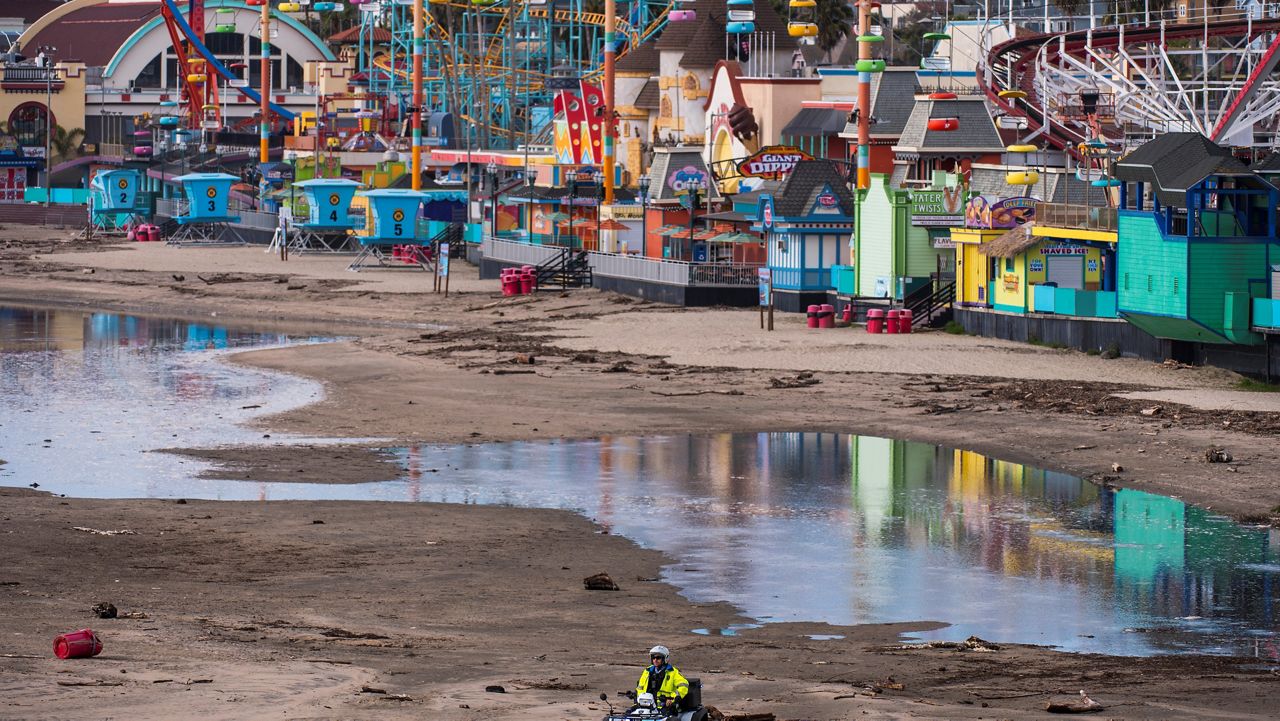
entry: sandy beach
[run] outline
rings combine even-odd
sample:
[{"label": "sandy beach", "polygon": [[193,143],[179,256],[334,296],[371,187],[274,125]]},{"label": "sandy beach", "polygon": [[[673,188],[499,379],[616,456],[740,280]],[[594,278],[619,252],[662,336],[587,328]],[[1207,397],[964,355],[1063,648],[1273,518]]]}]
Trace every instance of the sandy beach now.
[{"label": "sandy beach", "polygon": [[[1278,674],[1248,659],[1184,656],[1135,659],[1073,654],[1002,644],[998,650],[899,649],[903,636],[943,621],[848,627],[777,623],[731,636],[695,636],[688,629],[722,627],[746,620],[725,604],[694,604],[657,579],[666,560],[567,512],[422,503],[142,501],[61,499],[25,489],[0,489],[0,638],[0,718],[260,718],[598,719],[606,710],[596,697],[633,685],[648,646],[669,641],[683,671],[704,678],[706,701],[728,715],[773,713],[777,719],[926,718],[1044,718],[1045,703],[1085,691],[1107,707],[1101,718],[1272,718]],[[737,431],[821,431],[881,435],[942,444],[1090,478],[1099,483],[1169,494],[1255,523],[1275,523],[1280,514],[1279,393],[1241,393],[1234,374],[931,332],[894,337],[865,335],[861,330],[807,331],[802,317],[780,316],[776,332],[763,333],[754,310],[685,310],[588,290],[509,299],[459,261],[448,298],[430,292],[430,277],[412,271],[345,271],[349,257],[306,255],[283,262],[257,248],[168,248],[157,245],[66,242],[41,229],[3,228],[0,232],[0,304],[47,305],[171,316],[344,337],[343,342],[240,353],[234,362],[297,374],[324,383],[324,401],[256,421],[265,432],[346,438],[372,427],[397,443],[439,443]],[[318,457],[266,444],[245,448],[174,449],[219,463],[224,473],[313,482],[376,479],[383,461],[364,447]],[[60,662],[48,652],[54,634],[87,626],[103,632],[109,648],[91,662]],[[618,592],[586,591],[581,579],[603,570],[620,583]],[[88,608],[102,600],[140,617],[93,620]],[[1205,464],[1206,448],[1229,448],[1231,464]],[[73,530],[78,526],[134,532],[108,536]],[[840,642],[811,640],[815,632],[845,635]]]}]

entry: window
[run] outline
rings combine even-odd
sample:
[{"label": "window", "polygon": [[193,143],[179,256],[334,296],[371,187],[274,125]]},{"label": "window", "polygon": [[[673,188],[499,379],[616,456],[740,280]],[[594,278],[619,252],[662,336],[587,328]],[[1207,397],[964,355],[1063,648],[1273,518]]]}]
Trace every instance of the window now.
[{"label": "window", "polygon": [[1124,279],[1123,284],[1125,291],[1130,290],[1130,274],[1126,272],[1124,275]]},{"label": "window", "polygon": [[1005,258],[1005,272],[1014,272],[1014,262],[1012,258]]},{"label": "window", "polygon": [[161,54],[157,54],[140,72],[133,81],[133,86],[141,88],[159,88],[163,87],[161,74],[162,62]]},{"label": "window", "polygon": [[1179,293],[1179,278],[1176,276],[1173,277],[1172,291],[1175,296]]},{"label": "window", "polygon": [[1148,293],[1153,292],[1153,276],[1148,274],[1147,279],[1147,289]]},{"label": "window", "polygon": [[288,88],[302,88],[304,84],[303,77],[303,69],[301,65],[291,57],[286,58],[286,76],[284,86]]},{"label": "window", "polygon": [[18,106],[11,114],[9,118],[9,132],[23,147],[44,147],[46,142],[46,128],[57,123],[51,118],[46,106],[37,102],[29,102]]}]

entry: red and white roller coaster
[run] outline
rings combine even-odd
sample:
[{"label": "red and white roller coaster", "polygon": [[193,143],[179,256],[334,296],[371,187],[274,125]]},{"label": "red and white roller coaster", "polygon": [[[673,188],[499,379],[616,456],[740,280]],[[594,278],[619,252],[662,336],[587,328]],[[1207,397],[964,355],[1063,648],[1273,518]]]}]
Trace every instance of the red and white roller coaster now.
[{"label": "red and white roller coaster", "polygon": [[1196,131],[1225,145],[1268,148],[1277,142],[1280,81],[1272,75],[1280,60],[1280,18],[1244,18],[1176,24],[1126,25],[1020,36],[993,46],[976,72],[979,87],[1004,115],[1025,119],[1027,130],[1024,142],[1043,142],[1084,159],[1088,143],[1102,141],[1113,150],[1125,151],[1163,132]]}]

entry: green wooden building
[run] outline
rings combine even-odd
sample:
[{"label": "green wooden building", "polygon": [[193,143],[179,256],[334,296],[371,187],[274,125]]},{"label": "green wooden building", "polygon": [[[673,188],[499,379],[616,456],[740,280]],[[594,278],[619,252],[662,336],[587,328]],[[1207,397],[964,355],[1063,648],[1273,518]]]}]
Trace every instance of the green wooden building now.
[{"label": "green wooden building", "polygon": [[1114,176],[1120,180],[1119,193],[1117,274],[1118,310],[1127,320],[1157,338],[1214,344],[1259,344],[1262,336],[1250,331],[1251,299],[1270,297],[1270,265],[1280,260],[1276,229],[1276,210],[1280,197],[1276,188],[1222,148],[1197,133],[1168,133],[1144,145],[1114,164]]}]

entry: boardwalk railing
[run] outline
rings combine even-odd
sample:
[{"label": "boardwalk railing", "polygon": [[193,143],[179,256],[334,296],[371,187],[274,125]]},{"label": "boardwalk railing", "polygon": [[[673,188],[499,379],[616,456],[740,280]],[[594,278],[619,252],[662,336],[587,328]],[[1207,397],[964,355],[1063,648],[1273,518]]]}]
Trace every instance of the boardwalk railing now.
[{"label": "boardwalk railing", "polygon": [[[271,231],[278,227],[279,217],[276,213],[268,213],[239,207],[233,202],[228,209],[228,214],[239,217],[240,221],[231,225],[238,227]],[[156,199],[156,214],[172,218],[184,215],[188,208],[188,201],[184,198]]]},{"label": "boardwalk railing", "polygon": [[[740,264],[693,263],[681,261],[647,258],[621,254],[592,251],[588,253],[588,263],[594,275],[611,278],[620,278],[683,286],[727,286],[736,287],[757,285],[757,265]],[[482,245],[483,256],[506,263],[537,265],[558,254],[563,248],[555,245],[538,245],[486,237]]]}]

